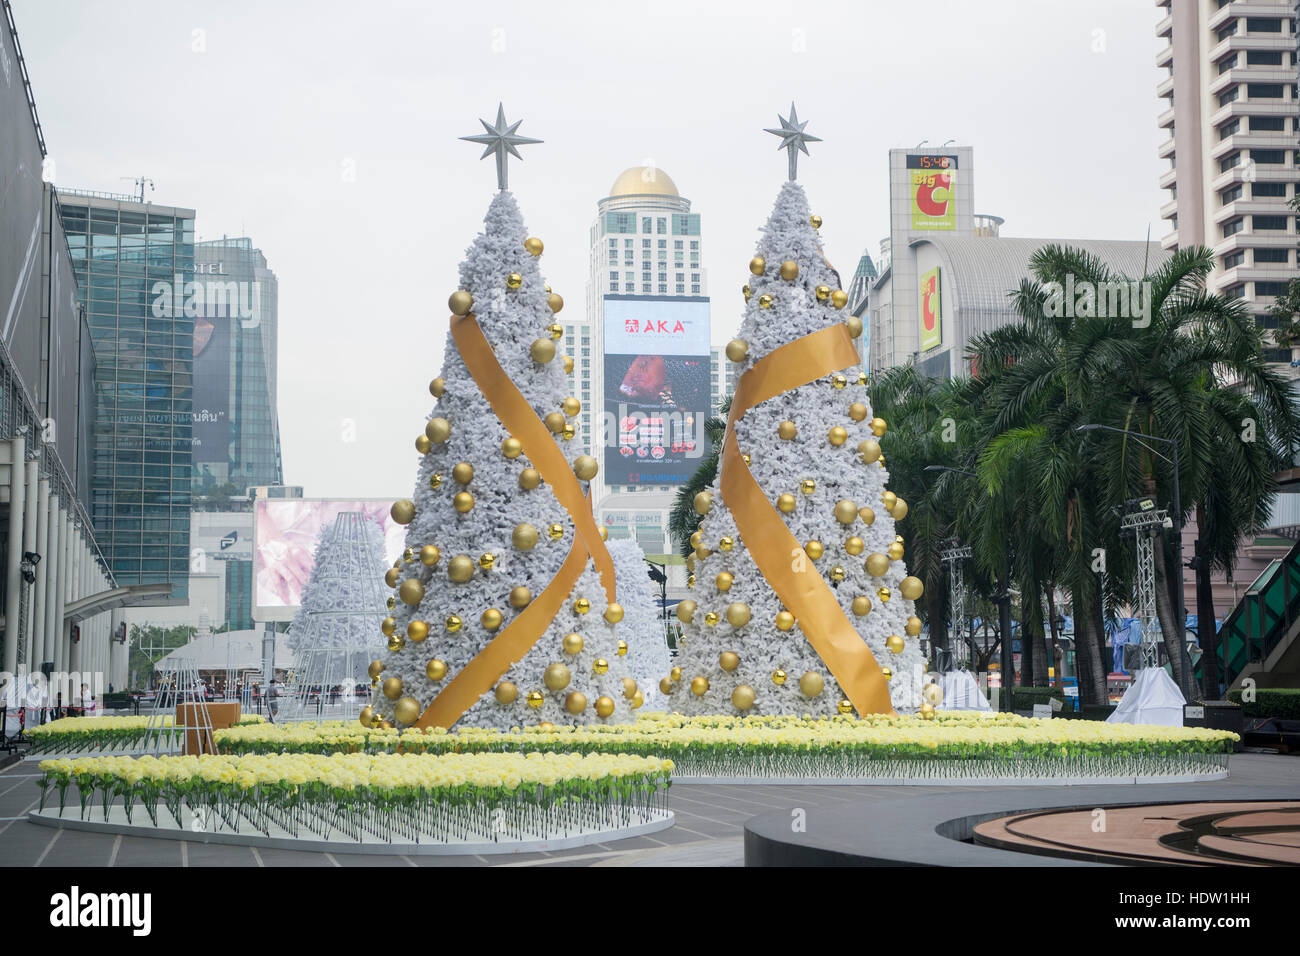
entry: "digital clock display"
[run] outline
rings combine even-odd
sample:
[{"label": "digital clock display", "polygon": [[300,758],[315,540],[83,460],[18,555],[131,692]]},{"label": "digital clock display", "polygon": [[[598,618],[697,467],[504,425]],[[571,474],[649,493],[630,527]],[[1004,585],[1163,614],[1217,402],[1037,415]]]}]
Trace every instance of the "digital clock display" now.
[{"label": "digital clock display", "polygon": [[958,165],[958,159],[955,155],[915,154],[908,154],[906,158],[906,169],[937,170],[957,169]]}]

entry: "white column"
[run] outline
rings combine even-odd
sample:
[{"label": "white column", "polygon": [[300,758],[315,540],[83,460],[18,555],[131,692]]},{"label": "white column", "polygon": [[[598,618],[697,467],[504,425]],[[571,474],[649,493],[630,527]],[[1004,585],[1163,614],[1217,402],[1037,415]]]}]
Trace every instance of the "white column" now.
[{"label": "white column", "polygon": [[[33,459],[25,463],[27,494],[25,502],[23,528],[23,552],[35,552],[37,548],[37,516],[39,493],[39,462]],[[23,641],[26,657],[26,665],[29,672],[39,670],[39,663],[33,663],[31,652],[33,635],[36,631],[33,611],[33,604],[35,585],[29,585],[24,582],[23,587],[28,589],[28,611],[24,622]]]},{"label": "white column", "polygon": [[11,675],[17,675],[18,644],[21,638],[19,606],[22,583],[20,567],[22,556],[23,520],[25,504],[25,435],[22,430],[10,440],[10,499],[6,572],[6,593],[4,653],[4,671]]},{"label": "white column", "polygon": [[56,562],[57,584],[54,590],[54,607],[51,626],[48,631],[44,656],[45,660],[54,660],[57,646],[63,634],[68,598],[68,547],[72,530],[70,513],[62,507],[57,512],[58,541],[54,556]]},{"label": "white column", "polygon": [[112,682],[118,691],[128,690],[129,675],[127,671],[128,654],[126,647],[117,642],[116,635],[125,618],[125,609],[118,608],[113,610],[109,616],[109,627],[110,673]]},{"label": "white column", "polygon": [[36,568],[36,581],[32,588],[31,618],[32,622],[32,639],[27,651],[27,659],[30,670],[38,670],[44,658],[43,653],[46,636],[46,606],[49,593],[49,574],[51,567],[55,567],[50,538],[49,508],[50,504],[50,483],[48,478],[40,478],[37,485],[36,508],[37,513],[35,546],[33,550],[42,557]]},{"label": "white column", "polygon": [[[81,633],[81,642],[75,644],[71,640],[71,625],[68,630],[66,665],[64,669],[70,672],[81,670],[82,652],[82,646],[86,639],[85,630],[85,621],[78,626]],[[89,554],[84,545],[81,549],[84,561]],[[86,568],[83,563],[81,570],[83,582]],[[86,594],[86,590],[83,586],[82,594]]]}]

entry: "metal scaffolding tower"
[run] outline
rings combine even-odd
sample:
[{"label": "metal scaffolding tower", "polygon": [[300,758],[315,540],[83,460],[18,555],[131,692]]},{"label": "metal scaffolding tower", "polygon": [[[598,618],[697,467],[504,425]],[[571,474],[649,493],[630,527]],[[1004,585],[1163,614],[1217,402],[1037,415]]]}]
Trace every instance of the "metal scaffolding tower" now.
[{"label": "metal scaffolding tower", "polygon": [[1161,635],[1156,606],[1156,592],[1154,554],[1155,541],[1170,519],[1166,510],[1151,507],[1144,510],[1137,510],[1123,516],[1120,527],[1121,535],[1131,534],[1136,541],[1137,575],[1134,598],[1135,615],[1139,620],[1141,635],[1141,668],[1159,666],[1159,646]]},{"label": "metal scaffolding tower", "polygon": [[958,670],[966,668],[970,661],[970,648],[967,640],[966,589],[964,583],[964,562],[972,557],[970,546],[962,546],[955,538],[941,543],[939,553],[941,564],[947,566],[949,577],[949,633],[948,650],[950,667],[943,667],[940,661],[935,662],[940,670]]}]

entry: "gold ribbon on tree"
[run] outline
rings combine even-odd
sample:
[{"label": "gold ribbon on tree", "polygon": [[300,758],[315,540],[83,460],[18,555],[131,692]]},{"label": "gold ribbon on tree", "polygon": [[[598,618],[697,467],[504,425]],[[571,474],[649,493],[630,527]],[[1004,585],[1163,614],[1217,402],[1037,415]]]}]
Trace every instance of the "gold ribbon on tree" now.
[{"label": "gold ribbon on tree", "polygon": [[526,455],[568,514],[576,530],[573,544],[561,568],[549,584],[440,691],[415,726],[449,728],[518,661],[535,645],[572,592],[590,556],[595,563],[609,603],[616,601],[614,566],[591,512],[590,501],[550,432],[501,366],[473,314],[451,317],[452,337],[475,383],[509,434],[520,441]]},{"label": "gold ribbon on tree", "polygon": [[721,456],[720,489],[748,553],[787,610],[794,615],[803,634],[821,658],[859,714],[893,713],[887,682],[870,649],[848,619],[830,587],[810,563],[803,572],[793,571],[791,556],[802,548],[752,475],[741,454],[734,428],[745,412],[763,402],[855,364],[860,360],[846,326],[839,323],[781,346],[758,361],[740,378],[733,398]]}]

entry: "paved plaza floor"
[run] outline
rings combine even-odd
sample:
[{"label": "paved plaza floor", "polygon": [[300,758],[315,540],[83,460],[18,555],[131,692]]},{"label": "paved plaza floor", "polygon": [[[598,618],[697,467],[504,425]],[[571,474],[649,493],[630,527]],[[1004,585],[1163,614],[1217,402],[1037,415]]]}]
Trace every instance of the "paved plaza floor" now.
[{"label": "paved plaza floor", "polygon": [[[669,803],[676,816],[675,826],[651,835],[553,852],[468,856],[393,856],[254,848],[56,829],[29,823],[25,815],[39,804],[37,763],[23,760],[0,771],[0,864],[13,866],[136,867],[161,866],[515,866],[743,866],[743,826],[748,819],[762,813],[800,808],[810,815],[822,808],[883,801],[901,796],[922,800],[927,794],[997,791],[997,787],[910,786],[798,786],[677,784],[671,788]],[[1245,752],[1231,757],[1227,786],[1292,787],[1300,797],[1300,757]],[[1117,801],[1143,801],[1145,785],[1116,787]],[[1033,788],[1059,792],[1063,787]],[[1161,785],[1164,792],[1178,785]]]}]

